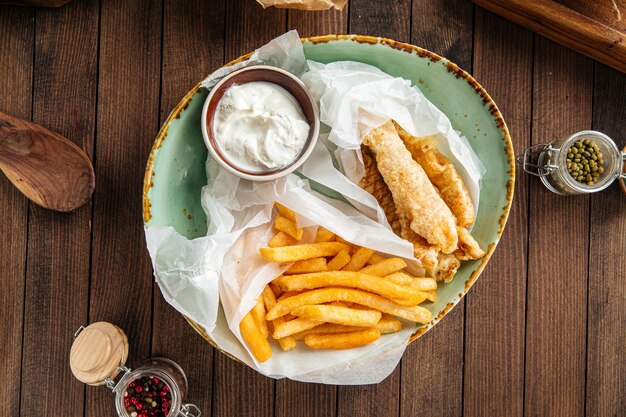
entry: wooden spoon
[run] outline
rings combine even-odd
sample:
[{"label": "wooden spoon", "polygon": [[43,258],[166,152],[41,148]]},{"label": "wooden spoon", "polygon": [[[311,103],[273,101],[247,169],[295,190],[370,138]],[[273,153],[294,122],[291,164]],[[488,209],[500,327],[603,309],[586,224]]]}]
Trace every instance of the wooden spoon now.
[{"label": "wooden spoon", "polygon": [[82,149],[66,138],[37,124],[9,116],[0,112],[0,168],[13,184],[27,197],[40,206],[53,210],[66,212],[74,210],[85,204],[91,196],[95,187],[95,177],[93,167],[89,158]]}]

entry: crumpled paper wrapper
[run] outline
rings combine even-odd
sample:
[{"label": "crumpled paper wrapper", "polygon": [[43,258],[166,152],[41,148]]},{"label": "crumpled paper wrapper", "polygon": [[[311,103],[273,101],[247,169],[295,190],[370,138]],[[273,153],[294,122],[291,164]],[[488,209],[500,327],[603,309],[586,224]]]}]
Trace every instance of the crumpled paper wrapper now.
[{"label": "crumpled paper wrapper", "polygon": [[257,0],[257,2],[263,6],[263,8],[271,7],[295,9],[301,10],[316,11],[326,10],[332,8],[338,10],[342,10],[347,2],[347,0]]},{"label": "crumpled paper wrapper", "polygon": [[[348,385],[377,383],[387,377],[397,365],[416,325],[406,322],[402,331],[382,337],[372,344],[355,349],[340,351],[315,351],[299,345],[295,351],[283,352],[272,338],[273,357],[265,363],[258,363],[242,340],[239,330],[239,321],[253,306],[265,285],[288,268],[290,264],[268,264],[260,257],[259,248],[265,246],[272,235],[272,210],[274,201],[278,201],[298,213],[298,224],[305,228],[304,242],[312,240],[318,224],[356,244],[372,248],[384,254],[405,258],[414,274],[423,272],[418,261],[414,259],[412,246],[391,231],[382,210],[374,198],[350,180],[359,176],[358,158],[355,149],[367,124],[361,123],[356,99],[349,103],[356,109],[344,108],[332,116],[331,88],[321,81],[312,87],[322,102],[325,123],[329,123],[330,131],[321,135],[314,151],[298,172],[305,180],[294,174],[271,182],[255,182],[241,179],[225,171],[209,157],[207,164],[208,185],[204,187],[200,197],[209,222],[207,236],[189,240],[170,227],[146,227],[146,241],[153,265],[155,277],[165,299],[180,312],[200,324],[220,348],[259,372],[274,378],[287,377],[298,381]],[[259,63],[274,65],[301,76],[308,68],[298,34],[292,30],[255,51],[251,58],[232,67],[219,69],[204,81],[202,85],[212,88],[218,80],[235,69]],[[423,106],[411,107],[416,114],[406,118],[407,110],[387,111],[383,116],[372,113],[363,119],[374,124],[376,118],[392,117],[397,120],[423,120],[428,114],[440,121],[442,113],[422,102]],[[310,189],[309,180],[315,181],[353,205],[324,196]],[[355,117],[357,129],[351,137],[338,121],[343,117]],[[302,77],[311,83],[327,68],[309,61],[312,72]],[[346,176],[333,165],[333,152],[341,157]],[[397,93],[398,97],[417,90],[408,86],[408,90]],[[451,143],[450,148],[464,147],[463,143]],[[408,123],[406,127],[412,134],[416,132]],[[381,99],[389,94],[380,89]],[[346,163],[352,155],[353,167]],[[423,134],[441,133],[438,129]]]}]

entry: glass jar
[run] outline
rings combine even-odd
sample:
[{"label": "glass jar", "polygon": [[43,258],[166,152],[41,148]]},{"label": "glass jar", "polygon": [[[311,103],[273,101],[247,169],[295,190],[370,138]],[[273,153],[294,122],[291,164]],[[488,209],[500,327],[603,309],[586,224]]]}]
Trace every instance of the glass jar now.
[{"label": "glass jar", "polygon": [[[134,370],[125,367],[128,351],[128,340],[124,332],[115,325],[105,322],[98,322],[84,328],[81,326],[74,335],[74,341],[70,354],[70,366],[75,377],[86,384],[96,386],[105,385],[115,393],[116,411],[120,417],[139,417],[143,416],[158,417],[201,417],[201,412],[195,405],[183,403],[188,388],[186,375],[179,365],[169,359],[161,358],[150,358]],[[123,376],[116,382],[114,381],[121,372]]]},{"label": "glass jar", "polygon": [[157,389],[154,394],[159,395],[164,392],[168,393],[167,402],[167,413],[163,416],[201,416],[200,412],[195,405],[182,403],[183,399],[186,395],[187,391],[187,379],[183,370],[174,362],[165,358],[152,358],[142,363],[137,369],[131,370],[125,367],[119,370],[125,373],[116,385],[113,380],[107,381],[107,385],[114,393],[116,397],[115,402],[117,412],[120,417],[138,417],[139,412],[132,409],[128,410],[128,405],[124,402],[128,397],[129,389],[134,382],[141,381],[146,378],[150,380],[156,378],[155,384]]},{"label": "glass jar", "polygon": [[[613,140],[601,132],[586,130],[574,134],[568,137],[545,144],[534,145],[526,148],[523,157],[518,157],[518,162],[523,164],[524,171],[532,175],[538,176],[546,187],[555,193],[565,195],[587,194],[603,190],[612,184],[618,178],[626,178],[626,174],[623,170],[626,153],[620,151]],[[577,141],[587,139],[591,142],[596,144],[598,149],[602,156],[603,162],[602,168],[603,172],[598,175],[596,182],[589,184],[577,181],[568,170],[568,165],[572,163],[571,159],[568,154]]]}]

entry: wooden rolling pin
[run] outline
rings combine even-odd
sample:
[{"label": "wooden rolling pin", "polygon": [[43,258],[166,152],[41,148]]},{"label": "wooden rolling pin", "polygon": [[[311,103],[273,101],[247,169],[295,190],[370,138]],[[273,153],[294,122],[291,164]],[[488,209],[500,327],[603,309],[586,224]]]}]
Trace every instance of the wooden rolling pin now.
[{"label": "wooden rolling pin", "polygon": [[90,199],[95,187],[95,177],[93,167],[89,158],[82,149],[66,138],[37,124],[9,116],[0,112],[0,169],[23,194],[37,204],[48,209],[65,212],[74,210],[83,205]]}]

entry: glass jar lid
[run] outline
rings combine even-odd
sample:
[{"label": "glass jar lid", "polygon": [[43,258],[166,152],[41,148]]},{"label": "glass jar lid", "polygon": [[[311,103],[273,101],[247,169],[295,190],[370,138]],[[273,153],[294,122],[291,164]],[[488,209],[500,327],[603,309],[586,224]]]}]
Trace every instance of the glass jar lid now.
[{"label": "glass jar lid", "polygon": [[99,386],[116,377],[120,371],[119,367],[124,365],[128,356],[129,345],[127,336],[119,327],[107,322],[97,322],[85,327],[80,327],[75,334],[75,339],[70,350],[70,366],[75,378],[88,385]]}]

